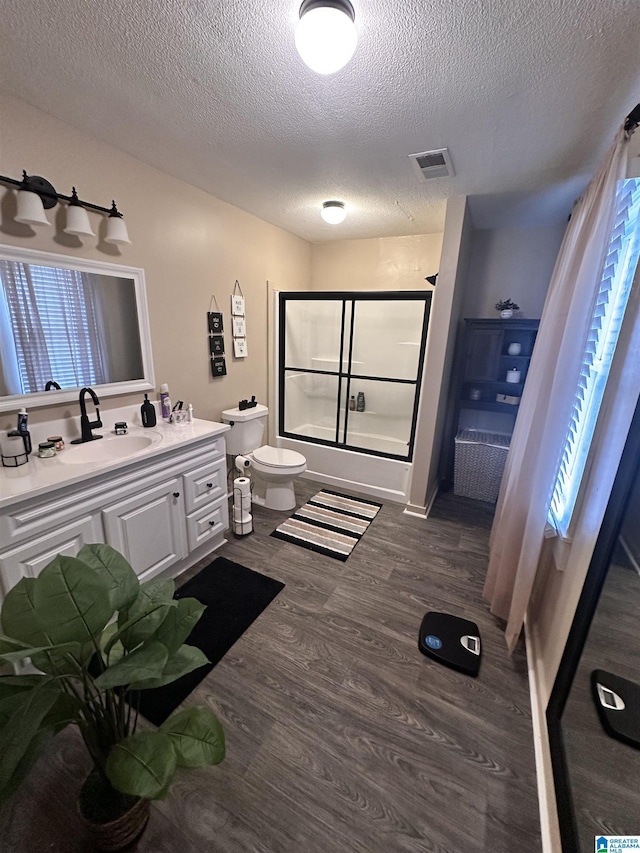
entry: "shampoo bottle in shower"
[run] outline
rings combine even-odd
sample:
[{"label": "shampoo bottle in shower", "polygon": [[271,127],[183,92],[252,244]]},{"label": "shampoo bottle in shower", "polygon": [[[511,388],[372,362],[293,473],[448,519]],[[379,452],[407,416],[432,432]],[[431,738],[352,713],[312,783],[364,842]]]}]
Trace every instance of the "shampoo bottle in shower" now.
[{"label": "shampoo bottle in shower", "polygon": [[351,411],[355,411],[356,409],[356,403],[355,396],[351,395],[349,402],[349,410]]},{"label": "shampoo bottle in shower", "polygon": [[357,398],[356,409],[359,412],[365,412],[365,397],[363,392],[358,392]]},{"label": "shampoo bottle in shower", "polygon": [[141,407],[141,418],[143,427],[152,427],[156,425],[156,413],[155,408],[152,403],[148,399],[148,395],[144,394],[145,399]]}]

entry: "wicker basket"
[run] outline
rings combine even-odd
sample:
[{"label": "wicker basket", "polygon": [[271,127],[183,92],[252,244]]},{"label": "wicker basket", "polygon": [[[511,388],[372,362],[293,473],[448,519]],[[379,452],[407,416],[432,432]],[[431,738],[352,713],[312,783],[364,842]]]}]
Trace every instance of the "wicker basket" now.
[{"label": "wicker basket", "polygon": [[493,503],[497,500],[511,435],[500,433],[468,429],[459,432],[455,439],[454,494]]}]

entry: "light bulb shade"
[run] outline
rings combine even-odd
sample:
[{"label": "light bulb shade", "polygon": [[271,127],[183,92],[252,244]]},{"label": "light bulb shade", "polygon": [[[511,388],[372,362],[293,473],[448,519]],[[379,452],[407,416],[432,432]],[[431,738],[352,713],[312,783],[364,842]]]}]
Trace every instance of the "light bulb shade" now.
[{"label": "light bulb shade", "polygon": [[308,67],[320,74],[332,74],[345,66],[354,54],[357,42],[357,34],[354,22],[354,11],[349,0],[305,0],[300,8],[300,17],[295,34],[295,43],[299,54]]},{"label": "light bulb shade", "polygon": [[51,225],[46,216],[41,198],[34,192],[27,190],[19,190],[17,194],[17,212],[15,216],[15,221],[37,227]]},{"label": "light bulb shade", "polygon": [[322,206],[321,215],[324,221],[330,224],[338,224],[344,221],[346,215],[345,203],[338,201],[325,201]]},{"label": "light bulb shade", "polygon": [[71,204],[67,207],[66,226],[63,231],[68,234],[80,236],[95,236],[91,227],[87,211],[81,205],[75,204]]},{"label": "light bulb shade", "polygon": [[108,216],[107,223],[106,233],[104,242],[116,245],[131,244],[128,234],[126,224],[121,216]]}]

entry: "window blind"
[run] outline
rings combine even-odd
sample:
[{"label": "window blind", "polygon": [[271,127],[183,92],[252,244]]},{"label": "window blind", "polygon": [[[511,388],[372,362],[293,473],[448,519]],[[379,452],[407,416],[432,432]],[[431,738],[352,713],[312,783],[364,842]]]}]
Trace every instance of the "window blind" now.
[{"label": "window blind", "polygon": [[100,384],[105,381],[99,352],[95,343],[99,340],[98,321],[93,288],[82,272],[48,267],[42,267],[3,260],[0,264],[0,273],[15,344],[16,358],[23,393],[43,391],[48,380],[54,380],[63,387],[77,387],[83,384]]},{"label": "window blind", "polygon": [[617,193],[614,223],[604,263],[602,277],[597,295],[579,380],[550,506],[550,520],[562,534],[567,535],[576,502],[609,372],[640,253],[640,179],[630,179],[620,182]]}]

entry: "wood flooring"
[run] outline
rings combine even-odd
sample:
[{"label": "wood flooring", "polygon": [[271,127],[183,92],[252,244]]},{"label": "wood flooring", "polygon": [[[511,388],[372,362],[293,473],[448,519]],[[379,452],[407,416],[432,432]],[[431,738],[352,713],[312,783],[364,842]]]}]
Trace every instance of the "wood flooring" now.
[{"label": "wood flooring", "polygon": [[[492,507],[445,493],[437,501],[429,520],[403,515],[401,506],[386,502],[354,552],[344,563],[269,536],[287,514],[254,508],[255,533],[230,542],[217,553],[285,582],[285,588],[188,699],[186,704],[207,703],[220,717],[226,730],[227,758],[219,766],[180,774],[165,801],[153,803],[150,824],[137,849],[141,853],[417,853],[537,853],[541,850],[532,731],[525,656],[522,646],[509,659],[502,630],[480,595],[486,570]],[[5,853],[82,853],[92,850],[75,815],[75,796],[89,765],[77,732],[68,729],[52,743],[14,798],[0,812],[0,849]],[[417,629],[426,610],[443,610],[478,623],[483,641],[483,660],[477,680],[455,672],[421,655],[417,645]],[[322,486],[306,479],[296,484],[299,505]]]}]

